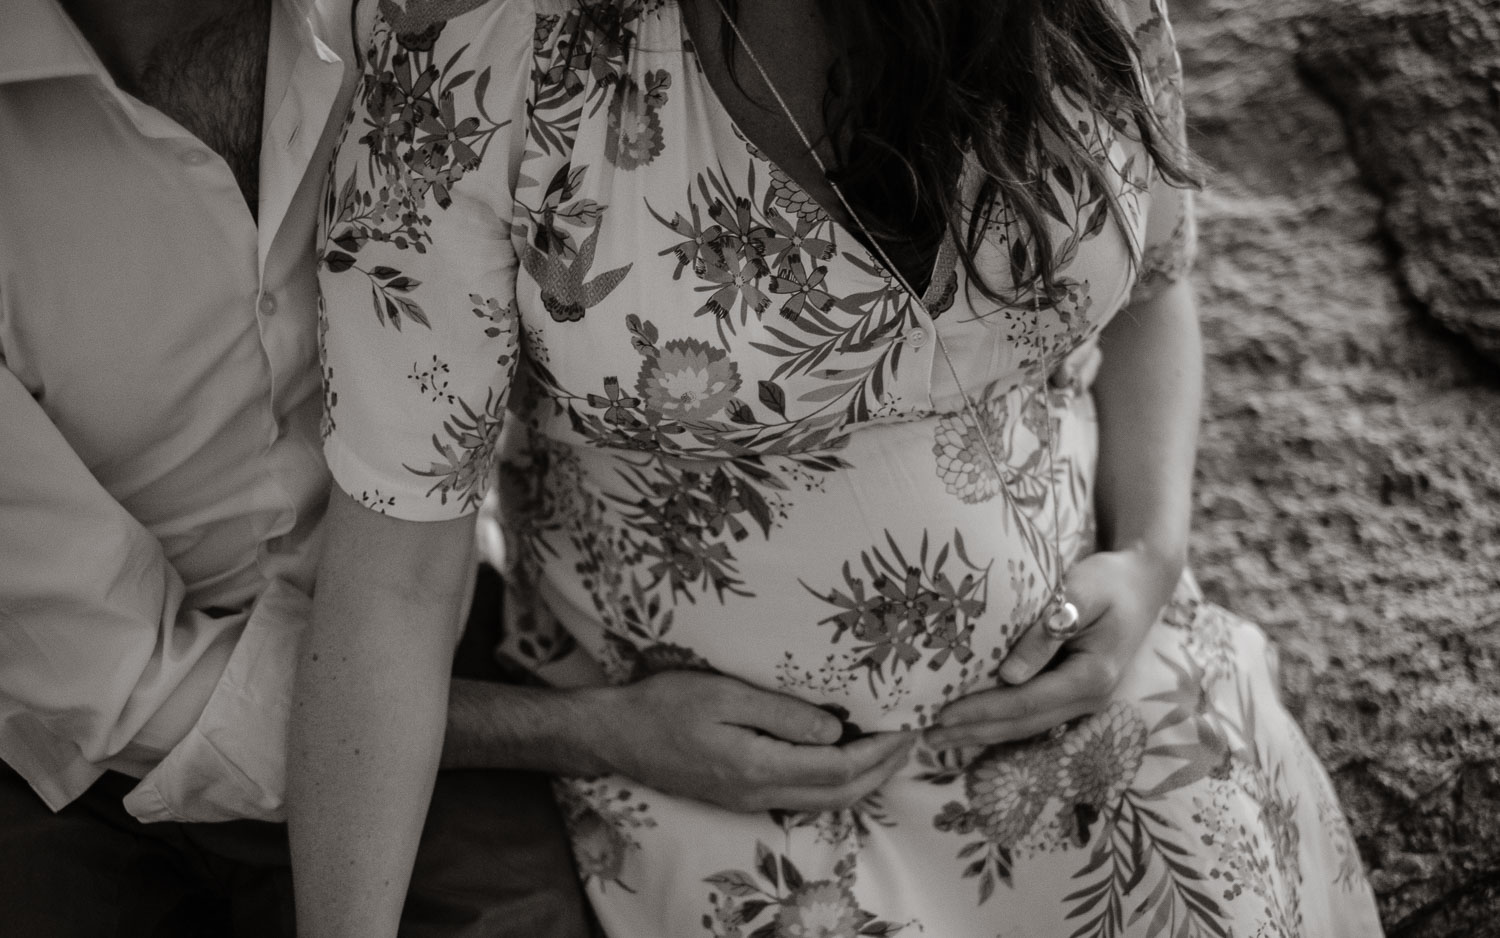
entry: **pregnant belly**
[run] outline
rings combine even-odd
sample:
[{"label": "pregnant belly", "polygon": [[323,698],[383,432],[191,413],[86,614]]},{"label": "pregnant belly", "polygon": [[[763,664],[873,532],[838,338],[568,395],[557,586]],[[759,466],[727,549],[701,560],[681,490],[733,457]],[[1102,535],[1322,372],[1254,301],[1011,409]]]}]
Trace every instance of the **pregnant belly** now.
[{"label": "pregnant belly", "polygon": [[628,680],[671,667],[707,667],[840,710],[865,731],[925,725],[946,702],[990,681],[1009,646],[1040,611],[1067,560],[1092,546],[1092,482],[1097,445],[1092,403],[1087,394],[1060,393],[1054,396],[1050,435],[1037,412],[1031,421],[1010,412],[1003,398],[986,407],[986,432],[1003,471],[998,477],[969,425],[956,415],[862,428],[831,461],[788,458],[689,463],[543,441],[543,493],[517,532],[540,596],[612,680]]}]

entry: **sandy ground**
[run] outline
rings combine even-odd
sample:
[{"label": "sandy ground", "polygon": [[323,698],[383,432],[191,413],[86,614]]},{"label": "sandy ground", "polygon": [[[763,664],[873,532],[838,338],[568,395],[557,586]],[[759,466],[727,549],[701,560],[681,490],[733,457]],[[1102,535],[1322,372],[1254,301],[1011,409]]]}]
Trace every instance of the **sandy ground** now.
[{"label": "sandy ground", "polygon": [[1500,366],[1430,321],[1399,275],[1399,249],[1385,226],[1381,203],[1351,158],[1345,122],[1296,67],[1311,18],[1350,9],[1364,0],[1177,0],[1171,5],[1185,62],[1193,143],[1215,171],[1211,188],[1200,198],[1201,254],[1197,275],[1208,351],[1208,398],[1198,471],[1194,564],[1211,598],[1263,624],[1282,648],[1285,693],[1343,794],[1393,938],[1500,935],[1500,645]]}]

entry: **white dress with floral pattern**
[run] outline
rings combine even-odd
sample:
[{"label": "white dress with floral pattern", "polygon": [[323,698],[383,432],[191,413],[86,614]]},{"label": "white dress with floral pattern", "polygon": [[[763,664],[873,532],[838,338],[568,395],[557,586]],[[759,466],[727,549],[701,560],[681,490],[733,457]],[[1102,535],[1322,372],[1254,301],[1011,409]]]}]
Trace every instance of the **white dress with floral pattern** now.
[{"label": "white dress with floral pattern", "polygon": [[[970,288],[950,246],[939,253],[923,305],[738,131],[699,70],[675,4],[655,0],[379,0],[364,53],[364,77],[327,189],[322,247],[327,455],[337,483],[371,507],[406,519],[448,519],[475,511],[499,469],[506,533],[515,557],[507,654],[550,682],[627,681],[667,668],[710,669],[814,702],[840,715],[850,733],[925,726],[947,702],[996,682],[997,665],[1070,559],[1093,548],[1092,488],[1097,442],[1092,398],[1083,380],[1053,389],[1045,377],[1084,367],[1102,327],[1127,303],[1186,275],[1194,239],[1189,197],[1159,181],[1140,143],[1102,117],[1069,105],[1113,191],[1061,156],[1043,161],[1044,205],[1059,260],[1060,295],[991,302]],[[1105,710],[1040,739],[978,750],[919,751],[888,785],[849,812],[735,815],[612,777],[559,782],[580,869],[607,933],[618,938],[877,936],[1377,936],[1373,899],[1328,779],[1277,699],[1260,630],[1201,600],[1187,577]],[[1160,0],[1118,0],[1164,124],[1181,132],[1177,57]],[[1003,217],[993,225],[978,262],[993,284],[1030,283],[1035,246]],[[964,417],[960,387],[938,354],[939,335],[981,417]]]}]

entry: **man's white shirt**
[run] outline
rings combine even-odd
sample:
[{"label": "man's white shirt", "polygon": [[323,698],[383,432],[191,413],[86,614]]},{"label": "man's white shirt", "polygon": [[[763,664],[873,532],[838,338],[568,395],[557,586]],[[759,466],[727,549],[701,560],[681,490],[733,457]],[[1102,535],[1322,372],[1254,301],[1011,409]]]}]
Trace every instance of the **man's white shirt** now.
[{"label": "man's white shirt", "polygon": [[321,454],[314,239],[324,171],[353,87],[349,0],[279,0],[273,5],[262,138],[258,219],[252,218],[227,163],[177,123],[121,91],[56,0],[8,0],[0,37],[0,478],[0,756],[58,810],[111,768],[142,779],[125,804],[141,820],[273,819],[282,814],[285,737],[298,636],[307,619],[328,476]]}]

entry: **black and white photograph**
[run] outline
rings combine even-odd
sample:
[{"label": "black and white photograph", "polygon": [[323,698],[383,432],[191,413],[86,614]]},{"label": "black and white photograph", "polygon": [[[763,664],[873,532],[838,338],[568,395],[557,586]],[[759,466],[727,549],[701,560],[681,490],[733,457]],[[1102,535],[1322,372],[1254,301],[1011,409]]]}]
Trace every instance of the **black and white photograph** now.
[{"label": "black and white photograph", "polygon": [[0,935],[36,938],[1500,938],[1500,0],[0,0]]}]

